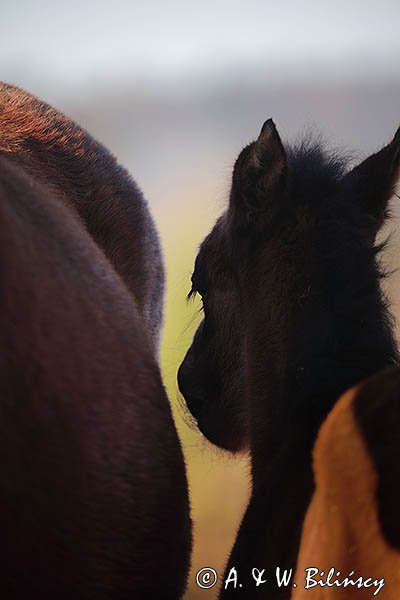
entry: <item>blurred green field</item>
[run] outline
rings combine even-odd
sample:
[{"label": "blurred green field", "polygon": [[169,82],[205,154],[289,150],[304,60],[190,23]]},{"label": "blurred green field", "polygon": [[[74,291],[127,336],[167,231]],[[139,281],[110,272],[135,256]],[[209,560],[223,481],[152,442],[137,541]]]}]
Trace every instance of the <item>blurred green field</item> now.
[{"label": "blurred green field", "polygon": [[[185,421],[176,381],[177,370],[200,319],[198,301],[186,303],[186,295],[189,290],[191,272],[198,245],[211,226],[215,215],[206,212],[204,198],[199,189],[191,198],[189,206],[182,201],[170,217],[167,213],[156,215],[161,232],[167,271],[167,290],[165,319],[161,358],[164,380],[173,409],[175,419],[184,450],[188,472],[194,528],[194,544],[190,577],[185,600],[210,599],[217,597],[218,586],[209,590],[199,589],[195,582],[195,574],[202,567],[211,566],[221,575],[235,536],[247,498],[249,481],[247,459],[234,457],[211,446],[195,428],[189,426]],[[195,206],[201,207],[196,211]]]}]

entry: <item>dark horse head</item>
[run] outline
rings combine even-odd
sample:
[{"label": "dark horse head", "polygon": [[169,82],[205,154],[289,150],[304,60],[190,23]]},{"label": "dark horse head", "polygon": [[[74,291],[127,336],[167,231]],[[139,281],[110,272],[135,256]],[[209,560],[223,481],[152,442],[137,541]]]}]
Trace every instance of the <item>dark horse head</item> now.
[{"label": "dark horse head", "polygon": [[265,123],[257,140],[243,149],[234,166],[229,206],[201,245],[195,264],[190,294],[199,293],[202,297],[204,316],[178,372],[179,387],[201,431],[213,443],[233,451],[245,449],[267,438],[277,445],[285,422],[298,422],[305,416],[309,428],[317,426],[340,393],[386,364],[397,361],[389,318],[379,284],[381,273],[378,266],[376,236],[385,219],[398,174],[400,139],[399,131],[388,145],[351,170],[346,170],[346,160],[333,153],[327,153],[321,144],[309,140],[292,147],[284,147],[272,119]]}]

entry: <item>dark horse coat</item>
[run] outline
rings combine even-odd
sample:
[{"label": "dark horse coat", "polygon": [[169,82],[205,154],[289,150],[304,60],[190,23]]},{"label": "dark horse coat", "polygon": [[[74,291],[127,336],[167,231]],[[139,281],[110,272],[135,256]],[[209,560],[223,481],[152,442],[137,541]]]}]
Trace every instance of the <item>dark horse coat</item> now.
[{"label": "dark horse coat", "polygon": [[[251,496],[226,568],[226,577],[236,571],[241,585],[222,585],[220,599],[237,598],[288,600],[292,587],[280,586],[275,579],[275,568],[295,570],[304,518],[314,491],[312,453],[319,428],[340,396],[347,390],[386,367],[400,363],[386,300],[379,285],[383,274],[377,255],[383,247],[374,241],[387,216],[389,203],[398,181],[400,158],[400,129],[387,145],[349,171],[345,158],[329,152],[321,144],[307,138],[295,146],[284,145],[272,120],[267,120],[257,139],[242,150],[233,169],[229,205],[202,243],[196,259],[190,295],[201,294],[204,316],[178,372],[178,382],[188,407],[203,434],[213,443],[234,452],[248,451],[251,459]],[[399,471],[395,452],[389,454],[393,459],[380,472],[394,482]],[[376,423],[382,422],[381,397],[385,387],[376,388]],[[396,449],[396,434],[376,444],[377,456],[387,443]],[[253,569],[265,570],[267,583],[256,586]],[[394,395],[391,414],[398,420],[399,413]],[[386,537],[392,530],[393,518],[384,531]]]},{"label": "dark horse coat", "polygon": [[0,481],[0,591],[3,598],[84,599],[180,598],[184,590],[190,545],[190,526],[184,461],[162,382],[156,355],[160,328],[163,291],[163,268],[158,238],[146,204],[133,181],[104,148],[65,116],[17,88],[0,84],[0,451],[2,470]]}]

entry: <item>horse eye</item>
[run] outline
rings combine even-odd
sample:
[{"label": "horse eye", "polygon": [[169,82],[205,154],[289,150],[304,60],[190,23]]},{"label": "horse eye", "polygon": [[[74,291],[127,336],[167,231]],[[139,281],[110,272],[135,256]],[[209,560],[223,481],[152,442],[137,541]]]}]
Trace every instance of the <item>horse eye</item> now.
[{"label": "horse eye", "polygon": [[207,295],[207,293],[204,289],[202,290],[197,289],[192,286],[187,296],[188,301],[189,300],[194,297],[197,293],[201,298],[203,300],[203,302]]},{"label": "horse eye", "polygon": [[207,294],[207,290],[202,286],[201,285],[199,289],[198,285],[196,291],[199,294],[203,301],[206,298]]},{"label": "horse eye", "polygon": [[195,275],[195,272],[192,276],[192,286],[190,291],[188,295],[188,298],[194,297],[196,293],[197,293],[204,299],[207,293],[207,291],[206,286],[205,286],[203,281],[200,280],[200,278],[197,273]]}]

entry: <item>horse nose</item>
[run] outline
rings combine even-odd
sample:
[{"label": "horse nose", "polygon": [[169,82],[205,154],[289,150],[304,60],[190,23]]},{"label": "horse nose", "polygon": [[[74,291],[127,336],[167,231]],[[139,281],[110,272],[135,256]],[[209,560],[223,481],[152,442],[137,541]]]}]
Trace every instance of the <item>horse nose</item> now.
[{"label": "horse nose", "polygon": [[185,398],[186,399],[189,392],[190,382],[190,371],[192,370],[194,362],[193,354],[190,348],[178,369],[177,377],[178,385],[180,391]]},{"label": "horse nose", "polygon": [[202,410],[204,397],[204,391],[202,386],[196,377],[196,373],[194,368],[195,362],[193,351],[190,349],[179,367],[177,377],[179,389],[185,400],[187,406],[192,415],[196,418],[197,420]]}]

